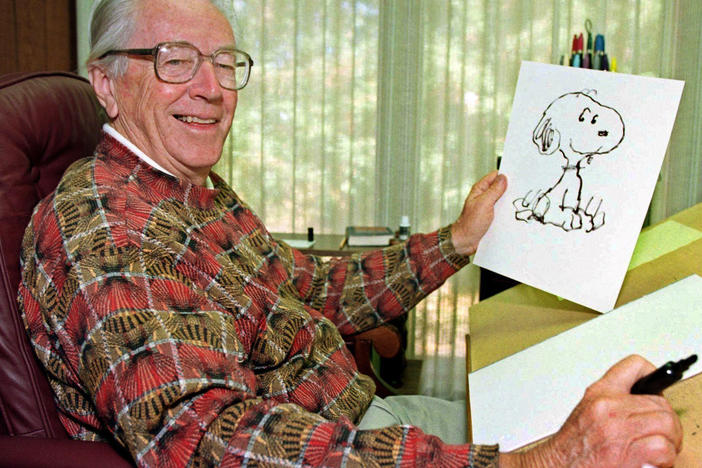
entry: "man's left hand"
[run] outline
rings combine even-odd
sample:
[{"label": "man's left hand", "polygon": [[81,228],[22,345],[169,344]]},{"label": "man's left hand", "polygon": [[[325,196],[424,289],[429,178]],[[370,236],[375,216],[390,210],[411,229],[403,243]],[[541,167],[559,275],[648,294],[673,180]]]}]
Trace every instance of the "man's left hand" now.
[{"label": "man's left hand", "polygon": [[493,171],[482,178],[473,186],[465,201],[461,214],[451,226],[451,231],[453,243],[457,252],[464,255],[472,255],[477,249],[478,243],[489,227],[494,217],[494,205],[507,188],[507,180],[505,176]]}]

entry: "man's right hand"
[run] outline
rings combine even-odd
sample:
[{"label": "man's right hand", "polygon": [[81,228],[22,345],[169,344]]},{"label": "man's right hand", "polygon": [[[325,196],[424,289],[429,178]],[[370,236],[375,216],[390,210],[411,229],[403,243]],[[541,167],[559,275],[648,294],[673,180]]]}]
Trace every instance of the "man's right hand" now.
[{"label": "man's right hand", "polygon": [[557,433],[546,441],[526,451],[517,453],[505,453],[500,455],[500,467],[549,468],[561,467],[578,468],[592,467],[605,468],[640,468],[646,464],[661,468],[673,466],[676,458],[682,447],[682,428],[679,419],[666,399],[657,395],[630,395],[630,389],[636,380],[656,369],[653,365],[640,356],[631,356],[614,365],[602,378],[587,389],[583,398]]}]

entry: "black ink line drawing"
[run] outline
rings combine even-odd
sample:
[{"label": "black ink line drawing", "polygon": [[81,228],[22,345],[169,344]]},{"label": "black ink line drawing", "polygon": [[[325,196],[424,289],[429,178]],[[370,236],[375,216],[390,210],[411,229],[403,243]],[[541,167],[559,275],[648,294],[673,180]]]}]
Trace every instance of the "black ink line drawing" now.
[{"label": "black ink line drawing", "polygon": [[583,229],[587,232],[592,232],[605,224],[605,213],[601,210],[603,202],[597,195],[583,196],[583,183],[582,172],[592,161],[594,156],[609,153],[618,147],[624,138],[625,130],[623,119],[616,109],[606,106],[595,100],[592,96],[596,94],[596,89],[563,94],[549,104],[533,132],[532,139],[542,155],[560,154],[563,159],[560,163],[563,171],[557,181],[548,188],[531,190],[522,197],[513,201],[516,219],[524,222],[535,221],[556,226],[566,231]]}]

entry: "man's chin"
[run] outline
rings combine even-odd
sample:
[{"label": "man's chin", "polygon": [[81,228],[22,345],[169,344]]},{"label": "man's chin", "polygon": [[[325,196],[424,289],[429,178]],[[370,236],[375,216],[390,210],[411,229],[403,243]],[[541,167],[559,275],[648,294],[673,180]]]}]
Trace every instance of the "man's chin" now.
[{"label": "man's chin", "polygon": [[210,172],[212,168],[219,160],[219,158],[205,158],[187,162],[188,169],[194,173],[206,175]]}]

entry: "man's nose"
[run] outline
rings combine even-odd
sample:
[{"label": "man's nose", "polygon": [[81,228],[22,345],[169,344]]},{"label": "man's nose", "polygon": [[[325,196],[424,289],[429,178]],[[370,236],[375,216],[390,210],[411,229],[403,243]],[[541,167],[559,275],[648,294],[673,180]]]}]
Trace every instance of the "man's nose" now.
[{"label": "man's nose", "polygon": [[209,100],[221,98],[222,94],[222,90],[217,78],[215,71],[214,66],[210,60],[204,59],[191,81],[191,92],[195,95],[192,97],[200,96]]},{"label": "man's nose", "polygon": [[608,131],[606,130],[602,130],[598,131],[598,136],[603,137],[607,137],[608,135]]}]

